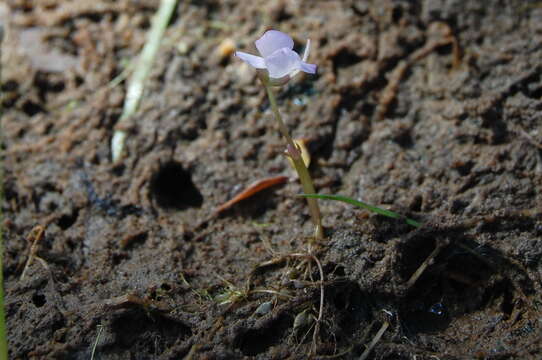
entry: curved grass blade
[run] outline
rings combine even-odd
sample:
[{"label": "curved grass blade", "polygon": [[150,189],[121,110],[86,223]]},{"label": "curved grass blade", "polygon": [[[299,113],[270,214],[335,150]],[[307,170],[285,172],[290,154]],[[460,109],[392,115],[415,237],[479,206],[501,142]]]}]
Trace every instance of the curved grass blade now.
[{"label": "curved grass blade", "polygon": [[314,194],[301,194],[298,196],[304,197],[320,199],[340,201],[368,210],[381,215],[396,219],[403,220],[408,224],[415,227],[419,227],[423,224],[412,219],[407,218],[400,214],[371,205],[344,196],[338,195]]}]

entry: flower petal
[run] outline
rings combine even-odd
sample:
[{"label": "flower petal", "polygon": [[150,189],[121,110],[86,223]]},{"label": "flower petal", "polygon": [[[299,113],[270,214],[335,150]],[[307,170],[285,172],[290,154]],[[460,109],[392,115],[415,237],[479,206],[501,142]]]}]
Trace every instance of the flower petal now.
[{"label": "flower petal", "polygon": [[269,30],[262,35],[262,37],[255,41],[256,47],[260,53],[264,58],[270,56],[276,51],[282,48],[286,48],[292,51],[294,44],[292,38],[288,35],[282,32],[275,30]]},{"label": "flower petal", "polygon": [[281,48],[269,56],[265,58],[265,63],[267,67],[269,74],[270,78],[274,78],[276,79],[281,78],[300,68],[301,60],[298,54],[292,50],[285,48]]},{"label": "flower petal", "polygon": [[265,69],[266,67],[264,59],[261,57],[250,54],[243,52],[237,51],[236,50],[235,55],[245,62],[254,67],[258,69]]},{"label": "flower petal", "polygon": [[300,70],[307,73],[314,74],[316,73],[317,65],[313,64],[310,64],[305,62],[301,62],[300,66]]}]

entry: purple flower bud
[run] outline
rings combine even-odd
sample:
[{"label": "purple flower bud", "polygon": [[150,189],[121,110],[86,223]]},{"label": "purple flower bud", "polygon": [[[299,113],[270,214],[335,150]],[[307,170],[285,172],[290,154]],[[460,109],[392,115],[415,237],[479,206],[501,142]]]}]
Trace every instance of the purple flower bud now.
[{"label": "purple flower bud", "polygon": [[317,65],[306,63],[309,54],[310,46],[310,40],[308,40],[302,60],[293,49],[294,43],[291,37],[284,33],[276,30],[268,30],[262,37],[255,41],[255,45],[262,57],[257,56],[238,51],[234,54],[250,65],[257,69],[267,69],[270,78],[272,82],[281,79],[287,77],[286,81],[293,77],[300,71],[313,74],[316,72]]}]

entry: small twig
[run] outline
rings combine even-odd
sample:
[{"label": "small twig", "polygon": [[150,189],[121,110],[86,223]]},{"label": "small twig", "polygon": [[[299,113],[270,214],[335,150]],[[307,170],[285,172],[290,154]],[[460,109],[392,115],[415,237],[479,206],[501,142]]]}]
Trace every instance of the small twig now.
[{"label": "small twig", "polygon": [[291,253],[270,260],[260,264],[252,271],[247,281],[246,287],[246,291],[250,293],[250,288],[252,279],[254,274],[258,269],[269,266],[275,265],[281,263],[285,261],[289,258],[295,258],[312,259],[316,263],[319,270],[320,278],[319,284],[320,286],[320,301],[318,317],[317,317],[314,331],[313,336],[313,346],[316,347],[316,338],[318,334],[320,327],[321,322],[323,318],[324,300],[325,295],[324,290],[324,283],[325,281],[323,268],[318,258],[312,254],[304,253]]},{"label": "small twig", "polygon": [[362,354],[359,359],[359,360],[363,360],[367,359],[367,358],[374,347],[380,340],[382,336],[390,324],[386,321],[385,321],[377,333],[374,337],[369,345]]},{"label": "small twig", "polygon": [[516,125],[516,131],[521,135],[531,144],[541,150],[542,150],[542,143],[539,142],[535,139],[523,129],[520,125]]},{"label": "small twig", "polygon": [[279,291],[267,289],[256,289],[250,291],[250,294],[259,293],[271,294],[276,296],[279,297],[290,298],[294,298],[294,296],[287,294],[279,292]]},{"label": "small twig", "polygon": [[322,266],[318,258],[311,254],[296,253],[292,254],[288,254],[287,256],[294,257],[310,258],[315,261],[319,270],[320,274],[320,299],[319,312],[317,320],[315,326],[313,334],[313,350],[316,350],[316,339],[319,332],[321,321],[323,317],[324,295],[324,274]]},{"label": "small twig", "polygon": [[406,284],[407,288],[408,288],[412,287],[428,266],[433,262],[435,258],[440,252],[442,248],[446,245],[447,245],[447,242],[438,242],[438,243],[435,248],[431,253],[423,262],[414,273],[407,282]]},{"label": "small twig", "polygon": [[184,358],[183,360],[191,360],[195,357],[194,356],[202,345],[197,343],[196,343],[192,345],[188,353]]},{"label": "small twig", "polygon": [[142,308],[150,310],[155,310],[163,312],[166,312],[170,310],[167,306],[161,303],[147,299],[148,298],[142,298],[136,295],[131,293],[126,294],[105,300],[100,304],[105,308],[111,310],[123,309],[136,308]]},{"label": "small twig", "polygon": [[116,162],[121,159],[127,134],[126,130],[119,129],[136,111],[144,89],[144,85],[153,63],[166,27],[170,19],[176,4],[176,0],[162,0],[159,8],[156,14],[150,31],[148,34],[147,41],[142,49],[138,63],[131,78],[127,91],[123,111],[117,125],[117,129],[114,133],[111,141],[112,161]]},{"label": "small twig", "polygon": [[45,229],[42,225],[38,225],[32,229],[27,237],[27,239],[31,244],[28,257],[20,278],[21,282],[23,280],[28,269],[31,265],[33,263],[34,259],[38,259],[41,264],[47,269],[49,269],[45,261],[37,256],[38,244],[44,236]]},{"label": "small twig", "polygon": [[95,342],[93,346],[91,354],[91,359],[89,360],[93,360],[95,355],[96,348],[98,344],[101,334],[103,330],[103,326],[101,325],[97,325],[98,331]]},{"label": "small twig", "polygon": [[131,62],[127,64],[127,65],[122,71],[121,73],[111,80],[107,86],[111,89],[116,87],[117,86],[129,76],[132,71],[134,67],[134,64],[135,63]]}]

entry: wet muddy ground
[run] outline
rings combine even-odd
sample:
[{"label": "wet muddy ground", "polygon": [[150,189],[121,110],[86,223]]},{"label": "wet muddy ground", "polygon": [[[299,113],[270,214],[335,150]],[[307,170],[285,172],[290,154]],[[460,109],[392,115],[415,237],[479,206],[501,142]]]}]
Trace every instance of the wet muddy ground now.
[{"label": "wet muddy ground", "polygon": [[[159,1],[10,1],[0,4],[0,21],[7,25],[2,50],[2,143],[4,174],[3,229],[5,240],[4,274],[10,359],[90,359],[122,359],[359,358],[374,339],[368,359],[538,359],[542,357],[542,200],[540,192],[542,181],[542,5],[535,1],[471,1],[449,0],[405,1],[182,1],[168,27],[138,111],[128,124],[127,157],[112,165],[109,143],[123,107],[127,77],[143,44]],[[320,201],[328,237],[307,256],[307,242],[312,231],[307,205],[295,196],[302,191],[289,165],[266,98],[253,70],[231,55],[227,45],[232,41],[239,50],[255,52],[253,41],[271,27],[292,34],[299,50],[307,37],[312,40],[311,62],[319,65],[317,76],[300,76],[279,91],[279,106],[294,136],[305,139],[312,158],[311,169],[319,193],[347,195],[424,222],[420,229],[340,203]],[[257,180],[284,175],[291,179],[215,215],[215,209]],[[30,253],[34,258],[22,277]]]}]

